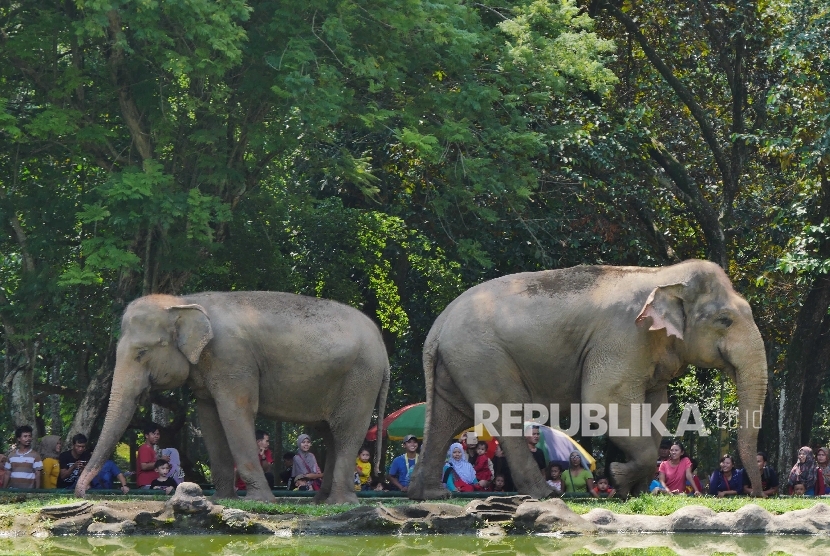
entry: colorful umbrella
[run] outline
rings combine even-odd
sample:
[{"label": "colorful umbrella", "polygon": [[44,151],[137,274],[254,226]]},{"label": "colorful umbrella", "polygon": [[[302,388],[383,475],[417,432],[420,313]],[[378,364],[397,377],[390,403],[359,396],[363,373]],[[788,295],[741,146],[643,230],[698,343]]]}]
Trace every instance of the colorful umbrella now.
[{"label": "colorful umbrella", "polygon": [[[386,416],[383,422],[383,429],[387,437],[391,440],[402,440],[406,435],[411,434],[415,435],[418,439],[422,439],[423,435],[425,418],[425,402],[418,403],[406,406]],[[378,434],[377,426],[373,426],[367,433],[365,438],[368,442],[377,440]]]},{"label": "colorful umbrella", "polygon": [[[575,450],[580,452],[583,467],[593,472],[596,468],[596,462],[592,455],[588,452],[577,442],[571,437],[562,431],[543,425],[538,425],[540,430],[540,439],[536,447],[543,450],[547,462],[554,461],[569,463],[569,457],[571,452]],[[529,426],[532,424],[526,421],[525,426]]]}]

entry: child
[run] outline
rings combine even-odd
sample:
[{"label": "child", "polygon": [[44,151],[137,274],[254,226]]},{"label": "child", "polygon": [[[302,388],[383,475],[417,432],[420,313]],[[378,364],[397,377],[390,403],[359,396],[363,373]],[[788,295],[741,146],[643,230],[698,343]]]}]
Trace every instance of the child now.
[{"label": "child", "polygon": [[564,491],[564,486],[561,478],[562,468],[561,464],[555,461],[550,461],[548,468],[549,479],[547,480],[547,484],[554,488],[556,496],[561,496]]},{"label": "child", "polygon": [[167,494],[171,494],[175,491],[177,484],[174,478],[168,476],[171,470],[171,466],[169,462],[159,458],[156,462],[154,467],[159,476],[151,481],[150,488],[153,489],[163,490]]},{"label": "child", "polygon": [[370,477],[371,479],[371,465],[370,461],[371,455],[367,448],[361,448],[358,456],[356,460],[355,477],[355,491],[364,491],[371,490]]},{"label": "child", "polygon": [[489,490],[493,475],[490,466],[491,464],[489,459],[486,454],[488,447],[487,441],[479,441],[476,446],[476,457],[474,465],[476,476],[480,490]]},{"label": "child", "polygon": [[494,476],[493,483],[493,492],[506,492],[505,487],[506,481],[504,475],[498,474]]},{"label": "child", "polygon": [[653,494],[669,493],[667,490],[663,488],[659,480],[659,470],[662,460],[657,460],[656,469],[655,475],[648,488],[650,493]]},{"label": "child", "polygon": [[794,483],[793,488],[793,496],[805,496],[806,492],[806,487],[804,483],[799,481],[799,482]]},{"label": "child", "polygon": [[615,489],[610,488],[609,480],[605,477],[598,477],[596,483],[595,491],[599,497],[612,497],[615,493]]}]

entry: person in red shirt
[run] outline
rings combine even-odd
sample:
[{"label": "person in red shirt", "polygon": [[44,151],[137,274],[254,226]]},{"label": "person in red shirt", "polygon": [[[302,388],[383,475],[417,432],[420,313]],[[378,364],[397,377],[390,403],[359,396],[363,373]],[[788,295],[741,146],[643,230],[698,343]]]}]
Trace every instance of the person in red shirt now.
[{"label": "person in red shirt", "polygon": [[169,462],[169,456],[158,456],[155,446],[158,442],[160,437],[160,426],[155,423],[150,423],[145,426],[143,430],[145,441],[139,448],[137,456],[136,483],[137,487],[143,489],[149,489],[152,481],[158,478],[158,474],[155,469],[157,459],[163,459]]},{"label": "person in red shirt", "polygon": [[[255,430],[257,444],[259,452],[259,461],[270,488],[274,489],[273,456],[269,448],[270,442],[269,434],[262,430]],[[236,490],[247,490],[247,486],[234,467],[236,479],[235,484]]]}]

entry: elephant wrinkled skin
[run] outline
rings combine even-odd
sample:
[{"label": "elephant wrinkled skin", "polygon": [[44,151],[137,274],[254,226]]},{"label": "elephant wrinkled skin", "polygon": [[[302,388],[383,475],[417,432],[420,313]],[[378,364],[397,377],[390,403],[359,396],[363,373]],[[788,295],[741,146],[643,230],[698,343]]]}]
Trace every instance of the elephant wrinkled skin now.
[{"label": "elephant wrinkled skin", "polygon": [[109,407],[100,438],[93,455],[77,483],[76,494],[81,497],[127,428],[140,398],[152,389],[171,389],[187,383],[196,397],[201,429],[210,458],[212,478],[219,498],[234,498],[234,464],[247,484],[247,499],[274,501],[259,462],[254,423],[257,414],[274,419],[314,425],[320,430],[328,448],[324,479],[316,501],[331,503],[357,502],[353,482],[354,460],[372,418],[376,403],[381,421],[389,385],[389,364],[381,334],[373,322],[358,310],[334,301],[279,292],[209,292],[183,296],[151,295],[137,299],[128,306],[123,316]]},{"label": "elephant wrinkled skin", "polygon": [[[768,378],[764,345],[748,303],[735,292],[723,269],[711,262],[692,260],[664,268],[590,266],[510,275],[482,283],[459,295],[437,318],[424,345],[424,366],[427,402],[422,461],[414,472],[408,495],[415,499],[437,498],[445,493],[440,482],[444,456],[454,434],[473,425],[473,404],[563,404],[579,403],[618,404],[618,428],[630,428],[631,404],[651,403],[653,407],[667,400],[667,384],[690,366],[721,369],[736,382],[740,416],[758,414],[763,405]],[[626,454],[626,463],[612,463],[611,470],[621,496],[645,487],[654,472],[659,436],[655,431],[649,436],[618,436],[611,439]],[[518,491],[541,499],[553,492],[542,478],[522,436],[501,438]],[[758,428],[742,419],[737,448],[758,495],[761,483],[755,460]]]}]

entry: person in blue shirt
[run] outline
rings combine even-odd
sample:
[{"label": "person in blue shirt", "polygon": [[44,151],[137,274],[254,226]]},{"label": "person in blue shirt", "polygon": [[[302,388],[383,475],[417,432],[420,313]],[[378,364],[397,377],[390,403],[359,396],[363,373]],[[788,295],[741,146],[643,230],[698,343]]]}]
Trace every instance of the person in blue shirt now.
[{"label": "person in blue shirt", "polygon": [[126,479],[124,475],[112,460],[107,460],[102,467],[100,472],[92,480],[90,484],[90,489],[112,489],[115,478],[120,482],[120,488],[123,494],[128,493],[130,489],[127,485]]},{"label": "person in blue shirt", "polygon": [[419,444],[418,440],[413,434],[404,436],[403,445],[405,449],[405,453],[396,457],[393,461],[389,471],[388,478],[393,490],[407,491],[414,468],[418,461],[418,453]]},{"label": "person in blue shirt", "polygon": [[742,494],[744,483],[743,479],[744,475],[742,469],[735,469],[731,455],[725,454],[720,459],[720,471],[714,471],[710,478],[709,487],[709,494],[721,497]]}]

